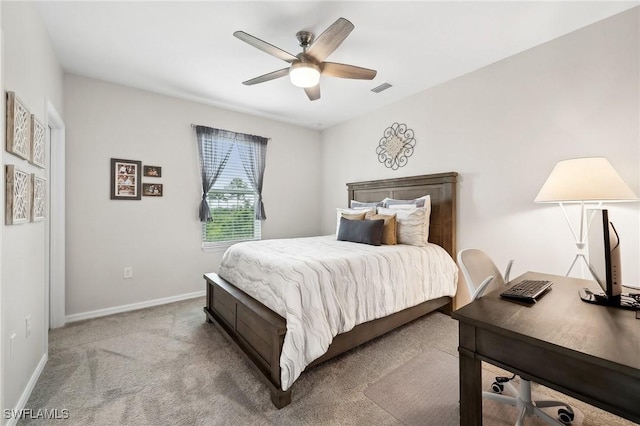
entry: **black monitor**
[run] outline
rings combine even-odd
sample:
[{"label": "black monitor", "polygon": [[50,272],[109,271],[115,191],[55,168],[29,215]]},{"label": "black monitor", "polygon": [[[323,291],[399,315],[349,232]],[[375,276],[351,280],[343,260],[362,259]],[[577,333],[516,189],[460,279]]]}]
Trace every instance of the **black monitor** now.
[{"label": "black monitor", "polygon": [[635,310],[637,308],[634,300],[627,297],[622,294],[620,251],[620,238],[613,224],[609,220],[607,209],[587,210],[588,230],[588,244],[589,266],[592,275],[604,292],[595,293],[588,289],[579,290],[581,299],[586,302]]}]

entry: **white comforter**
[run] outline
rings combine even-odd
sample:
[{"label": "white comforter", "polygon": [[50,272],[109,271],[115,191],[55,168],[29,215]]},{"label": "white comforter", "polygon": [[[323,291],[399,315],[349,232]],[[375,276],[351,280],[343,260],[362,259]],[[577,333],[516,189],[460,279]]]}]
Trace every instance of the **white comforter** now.
[{"label": "white comforter", "polygon": [[285,318],[287,329],[280,361],[282,390],[287,390],[310,363],[325,353],[334,336],[352,329],[355,325],[385,316],[434,298],[456,295],[457,267],[445,250],[433,244],[423,247],[405,245],[389,246],[373,246],[336,240],[334,236],[256,241],[236,244],[225,251],[218,274]]}]

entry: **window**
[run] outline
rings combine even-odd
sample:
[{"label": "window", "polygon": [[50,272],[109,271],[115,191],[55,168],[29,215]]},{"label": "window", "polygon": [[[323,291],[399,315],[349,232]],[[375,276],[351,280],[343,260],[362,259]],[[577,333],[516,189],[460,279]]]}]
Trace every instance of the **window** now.
[{"label": "window", "polygon": [[232,149],[228,161],[213,187],[209,190],[207,199],[213,221],[203,223],[203,243],[216,243],[247,240],[257,240],[261,238],[261,220],[255,220],[255,206],[258,196],[257,192],[253,187],[244,169],[237,149]]},{"label": "window", "polygon": [[213,249],[226,247],[235,242],[261,239],[261,220],[265,218],[261,194],[267,138],[245,135],[196,125],[201,165],[203,197],[200,207],[200,219],[202,223],[202,247]]}]

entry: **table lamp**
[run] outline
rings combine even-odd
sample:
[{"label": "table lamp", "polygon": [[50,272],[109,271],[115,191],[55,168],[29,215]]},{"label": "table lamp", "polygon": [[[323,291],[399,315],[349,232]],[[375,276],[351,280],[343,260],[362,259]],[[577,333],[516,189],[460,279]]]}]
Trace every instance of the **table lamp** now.
[{"label": "table lamp", "polygon": [[[565,160],[558,162],[535,198],[535,203],[558,203],[573,234],[577,248],[577,253],[566,275],[570,274],[578,259],[582,258],[588,268],[588,262],[585,254],[586,239],[589,227],[589,220],[585,223],[585,204],[596,204],[595,208],[600,208],[603,202],[628,202],[637,200],[637,196],[622,179],[607,159],[602,157],[591,157]],[[581,207],[580,226],[579,235],[575,232],[565,208],[564,203],[580,203]]]}]

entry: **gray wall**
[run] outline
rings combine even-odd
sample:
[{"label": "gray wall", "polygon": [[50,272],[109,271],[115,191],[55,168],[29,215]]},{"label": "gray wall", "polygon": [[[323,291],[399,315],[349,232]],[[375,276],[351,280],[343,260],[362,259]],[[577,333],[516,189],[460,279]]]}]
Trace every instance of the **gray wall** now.
[{"label": "gray wall", "polygon": [[[330,233],[335,222],[332,208],[346,205],[344,182],[450,171],[460,172],[458,211],[458,248],[473,247],[484,248],[503,269],[509,259],[515,258],[514,273],[535,270],[565,275],[575,252],[575,244],[558,205],[534,204],[533,200],[556,162],[563,159],[587,156],[606,156],[636,194],[640,193],[639,170],[639,8],[635,8],[552,41],[450,81],[395,104],[323,132],[322,213],[322,232]],[[623,282],[639,285],[639,203],[609,204],[611,216],[621,234]],[[415,152],[405,167],[393,172],[378,162],[375,150],[385,128],[395,122],[406,123],[415,133],[417,141]],[[577,227],[580,213],[573,208],[568,210]],[[580,269],[574,269],[575,275],[580,276]]]},{"label": "gray wall", "polygon": [[[222,252],[203,252],[201,248],[201,227],[197,214],[201,193],[198,153],[193,123],[269,137],[263,196],[268,219],[263,222],[262,233],[264,239],[317,235],[319,231],[320,153],[320,134],[315,131],[187,101],[73,75],[65,75],[66,144],[67,272],[66,305],[67,315],[76,314],[191,293],[204,290],[203,273],[217,271]],[[109,158],[131,159],[162,167],[161,179],[147,178],[142,181],[164,183],[164,197],[144,197],[139,201],[109,200]],[[124,266],[134,267],[133,279],[123,279]]]},{"label": "gray wall", "polygon": [[[0,369],[3,374],[0,384],[2,388],[2,408],[15,408],[27,387],[39,366],[43,366],[46,359],[48,322],[46,316],[48,301],[46,297],[48,282],[48,252],[47,225],[45,221],[8,226],[4,226],[4,207],[1,210],[2,273],[0,287],[2,305],[1,332],[2,348]],[[63,74],[38,13],[32,2],[2,2],[2,29],[4,33],[4,91],[13,91],[19,96],[31,113],[46,125],[46,100],[50,101],[59,113],[63,113]],[[26,172],[35,173],[41,177],[48,177],[48,171],[37,167],[3,150],[3,164],[12,164]],[[25,318],[31,316],[31,334],[26,337]],[[13,357],[9,353],[9,338],[14,332]],[[4,206],[4,179],[0,193],[1,205]]]},{"label": "gray wall", "polygon": [[[571,236],[558,207],[534,204],[532,200],[557,160],[582,156],[606,156],[635,191],[640,193],[638,8],[624,13],[436,87],[398,103],[321,133],[264,119],[72,75],[64,77],[34,5],[27,2],[1,2],[0,6],[4,48],[3,89],[16,91],[32,112],[45,119],[45,97],[63,114],[67,128],[67,314],[78,314],[203,290],[202,272],[216,271],[222,252],[202,252],[196,206],[200,198],[197,151],[191,122],[270,137],[265,180],[265,197],[268,219],[263,226],[263,238],[297,237],[333,232],[335,207],[345,205],[345,182],[448,171],[460,172],[458,215],[458,247],[482,246],[503,266],[510,257],[516,258],[515,273],[530,269],[564,274],[574,252]],[[46,358],[46,318],[47,254],[46,222],[1,227],[0,300],[0,398],[3,408],[14,408]],[[164,197],[131,201],[110,201],[108,171],[111,157],[134,159],[163,167]],[[407,166],[395,172],[385,168],[376,160],[375,149],[385,127],[397,121],[408,124],[416,133],[418,145]],[[640,230],[638,204],[609,205],[623,239],[623,281],[637,284]],[[2,161],[42,175],[48,174],[5,152]],[[13,357],[8,358],[8,335],[17,333]],[[134,266],[134,279],[123,280],[123,266]],[[31,314],[32,335],[25,337],[24,319]]]}]

